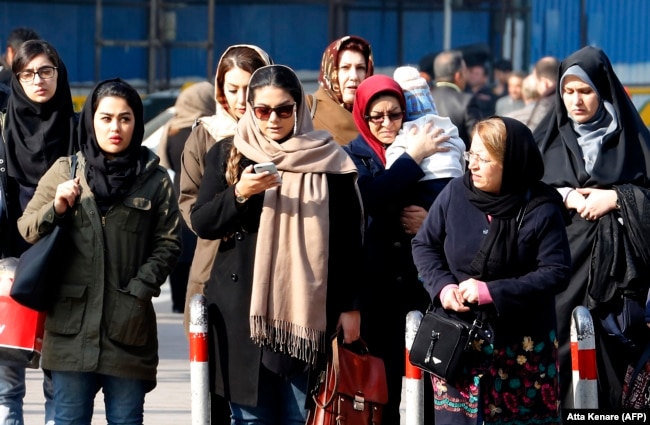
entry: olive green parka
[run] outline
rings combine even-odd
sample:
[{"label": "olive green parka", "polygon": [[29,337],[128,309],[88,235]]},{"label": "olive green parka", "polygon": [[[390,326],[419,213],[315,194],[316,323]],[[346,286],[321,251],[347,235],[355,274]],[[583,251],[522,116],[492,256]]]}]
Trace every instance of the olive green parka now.
[{"label": "olive green parka", "polygon": [[[180,215],[172,183],[166,171],[159,165],[159,158],[147,150],[149,155],[145,166],[124,198],[113,205],[103,217],[99,211],[85,177],[85,158],[78,152],[78,168],[76,174],[80,179],[81,193],[73,207],[66,213],[70,222],[65,260],[61,262],[59,272],[51,277],[51,283],[57,287],[54,306],[47,312],[42,359],[42,367],[49,370],[91,372],[120,377],[152,381],[150,389],[154,389],[158,356],[157,324],[152,299],[160,294],[160,288],[175,265],[181,250],[180,227]],[[40,181],[35,193],[18,222],[19,231],[28,242],[33,243],[49,232],[61,217],[57,217],[52,205],[58,184],[70,179],[70,158],[63,157],[56,161]]]}]

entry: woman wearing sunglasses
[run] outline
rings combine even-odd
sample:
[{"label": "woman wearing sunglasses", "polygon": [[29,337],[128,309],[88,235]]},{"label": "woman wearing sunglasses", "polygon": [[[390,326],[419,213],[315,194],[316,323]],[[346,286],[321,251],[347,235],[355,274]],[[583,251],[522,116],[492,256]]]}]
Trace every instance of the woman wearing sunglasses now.
[{"label": "woman wearing sunglasses", "polygon": [[385,363],[388,382],[389,400],[383,411],[383,424],[399,424],[399,409],[402,380],[404,373],[404,334],[406,313],[415,309],[425,310],[427,306],[427,295],[417,277],[417,272],[412,260],[410,241],[427,214],[426,208],[406,204],[406,196],[425,174],[419,164],[427,157],[439,151],[448,150],[444,145],[449,139],[440,128],[433,128],[429,123],[420,131],[407,134],[409,148],[386,169],[386,148],[394,142],[404,121],[406,106],[402,88],[394,79],[384,75],[374,75],[363,81],[357,89],[353,112],[353,117],[360,135],[344,148],[352,158],[359,170],[358,184],[361,192],[366,220],[365,249],[364,260],[357,260],[357,268],[362,267],[364,271],[364,280],[373,289],[367,291],[368,299],[364,303],[362,336],[373,353],[382,357]]},{"label": "woman wearing sunglasses", "polygon": [[[210,339],[210,367],[213,390],[229,399],[233,424],[305,424],[308,381],[325,351],[329,337],[340,327],[347,343],[359,338],[360,317],[358,309],[360,270],[353,262],[360,255],[362,222],[361,201],[355,184],[357,173],[353,162],[327,132],[314,131],[301,84],[293,71],[284,65],[269,65],[256,70],[249,81],[246,111],[240,120],[233,140],[225,139],[213,147],[206,156],[206,169],[196,205],[191,214],[192,225],[200,238],[221,240],[206,291]],[[254,173],[254,164],[273,162],[279,172]]]}]

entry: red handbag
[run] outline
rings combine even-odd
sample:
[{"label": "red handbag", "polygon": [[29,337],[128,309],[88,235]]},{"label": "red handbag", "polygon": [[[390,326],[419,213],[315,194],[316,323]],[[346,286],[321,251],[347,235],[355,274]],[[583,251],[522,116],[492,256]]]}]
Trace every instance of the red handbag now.
[{"label": "red handbag", "polygon": [[362,353],[358,353],[339,344],[338,333],[332,340],[332,352],[327,364],[326,370],[321,373],[316,394],[314,398],[315,405],[309,411],[306,425],[335,425],[339,424],[354,425],[380,425],[383,407],[388,402],[388,393],[384,363],[382,359],[369,354],[365,342],[359,341],[363,348]]},{"label": "red handbag", "polygon": [[7,364],[25,366],[32,368],[38,368],[42,348],[44,329],[45,313],[33,310],[19,304],[10,296],[9,292],[12,285],[17,259],[12,257],[0,259],[0,361]]}]

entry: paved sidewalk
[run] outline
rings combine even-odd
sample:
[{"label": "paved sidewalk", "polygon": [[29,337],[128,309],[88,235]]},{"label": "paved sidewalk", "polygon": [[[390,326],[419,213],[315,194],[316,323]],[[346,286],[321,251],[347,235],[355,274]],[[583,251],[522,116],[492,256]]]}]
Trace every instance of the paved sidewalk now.
[{"label": "paved sidewalk", "polygon": [[[145,400],[144,425],[191,425],[191,401],[189,352],[188,343],[182,327],[183,315],[171,313],[171,306],[169,284],[164,284],[162,295],[153,302],[158,314],[158,328],[160,363],[158,369],[158,381],[157,386],[152,392],[148,393]],[[24,417],[26,425],[44,425],[44,399],[42,389],[42,370],[28,369],[26,379],[27,392],[24,402]],[[106,424],[103,396],[101,390],[96,397],[94,415],[92,425]]]}]

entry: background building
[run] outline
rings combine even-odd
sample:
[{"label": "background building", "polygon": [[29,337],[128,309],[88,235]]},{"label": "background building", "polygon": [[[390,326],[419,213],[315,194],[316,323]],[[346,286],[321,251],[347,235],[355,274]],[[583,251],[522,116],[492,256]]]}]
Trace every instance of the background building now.
[{"label": "background building", "polygon": [[467,47],[487,51],[487,63],[499,58],[511,59],[515,69],[527,71],[540,56],[552,55],[562,58],[586,44],[597,45],[607,52],[623,82],[629,86],[640,110],[648,98],[646,85],[650,83],[650,49],[648,44],[650,13],[650,3],[646,0],[253,0],[68,0],[14,1],[0,0],[0,42],[5,45],[7,33],[15,26],[31,26],[57,47],[68,66],[71,84],[76,93],[82,93],[98,80],[118,76],[131,81],[144,93],[179,87],[187,81],[211,78],[219,56],[228,45],[236,43],[252,43],[263,47],[275,60],[298,70],[307,86],[316,80],[323,50],[332,39],[347,34],[356,34],[371,41],[378,71],[406,64],[418,64],[421,58],[449,47]]}]

